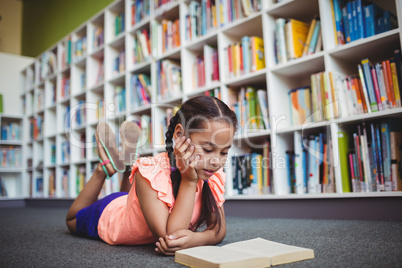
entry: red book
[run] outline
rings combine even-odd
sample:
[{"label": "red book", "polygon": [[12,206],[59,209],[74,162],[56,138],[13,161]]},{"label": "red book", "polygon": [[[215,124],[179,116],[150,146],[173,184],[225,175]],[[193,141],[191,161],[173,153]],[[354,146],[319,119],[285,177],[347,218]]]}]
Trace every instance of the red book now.
[{"label": "red book", "polygon": [[232,58],[232,45],[229,45],[227,48],[228,58],[228,62],[229,74],[229,78],[231,78],[233,74]]},{"label": "red book", "polygon": [[371,72],[373,80],[374,88],[375,93],[379,109],[380,110],[384,110],[384,108],[382,104],[381,95],[379,85],[378,83],[376,71],[374,66],[371,66]]},{"label": "red book", "polygon": [[384,61],[382,62],[383,72],[384,80],[387,94],[388,102],[391,107],[393,106],[393,104],[391,92],[390,85],[388,79],[389,81],[387,70],[387,66],[386,61]]},{"label": "red book", "polygon": [[388,79],[390,93],[392,100],[392,107],[396,107],[396,100],[394,88],[393,82],[391,69],[390,65],[390,61],[388,60],[386,60],[386,71]]}]

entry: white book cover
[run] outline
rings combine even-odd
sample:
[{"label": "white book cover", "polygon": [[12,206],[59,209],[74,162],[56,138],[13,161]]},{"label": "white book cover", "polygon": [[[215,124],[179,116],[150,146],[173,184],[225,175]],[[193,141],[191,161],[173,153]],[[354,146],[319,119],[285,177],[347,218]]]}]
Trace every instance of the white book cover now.
[{"label": "white book cover", "polygon": [[294,162],[295,166],[296,188],[296,193],[299,194],[303,194],[305,193],[303,178],[304,178],[303,174],[302,155],[303,151],[302,150],[302,137],[300,132],[296,131],[295,133],[294,131],[294,148],[295,158]]}]

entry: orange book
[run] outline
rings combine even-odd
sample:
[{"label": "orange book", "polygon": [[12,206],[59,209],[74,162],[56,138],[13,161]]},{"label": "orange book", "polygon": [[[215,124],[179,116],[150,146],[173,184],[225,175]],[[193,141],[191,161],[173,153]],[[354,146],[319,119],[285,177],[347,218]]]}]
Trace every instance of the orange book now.
[{"label": "orange book", "polygon": [[394,93],[393,95],[392,78],[390,73],[390,69],[386,66],[388,65],[389,67],[389,60],[387,65],[387,61],[383,61],[382,63],[384,76],[385,86],[386,88],[389,105],[392,107],[394,107],[395,102]]},{"label": "orange book", "polygon": [[365,102],[364,98],[364,94],[361,80],[359,80],[361,79],[356,77],[356,81],[360,94],[363,105],[364,113],[367,113],[368,112],[366,100]]},{"label": "orange book", "polygon": [[390,67],[393,83],[395,97],[396,107],[401,107],[401,99],[399,91],[400,90],[399,87],[397,73],[396,64],[394,60],[392,58],[390,61]]},{"label": "orange book", "polygon": [[166,37],[167,33],[167,29],[168,21],[166,20],[162,20],[161,25],[162,23],[162,50],[164,54],[166,51],[167,40]]},{"label": "orange book", "polygon": [[390,61],[388,60],[386,60],[387,71],[388,81],[388,82],[390,86],[390,91],[392,99],[392,107],[396,107],[396,99],[394,87],[394,83],[393,82],[391,69],[390,65]]},{"label": "orange book", "polygon": [[180,27],[179,20],[178,18],[175,22],[176,27],[176,31],[175,36],[176,42],[175,42],[177,47],[179,47],[181,45],[180,40]]},{"label": "orange book", "polygon": [[365,112],[364,105],[365,104],[362,100],[358,84],[358,79],[355,77],[351,77],[351,87],[353,91],[355,91],[357,99],[357,102],[360,113],[364,113]]}]

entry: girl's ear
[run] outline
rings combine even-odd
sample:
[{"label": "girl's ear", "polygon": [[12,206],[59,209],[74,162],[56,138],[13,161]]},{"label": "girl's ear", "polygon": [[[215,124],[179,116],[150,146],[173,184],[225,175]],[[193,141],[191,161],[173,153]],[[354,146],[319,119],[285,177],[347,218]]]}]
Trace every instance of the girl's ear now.
[{"label": "girl's ear", "polygon": [[184,135],[184,129],[182,125],[183,124],[178,123],[175,128],[173,136],[174,140],[175,139],[179,138]]}]

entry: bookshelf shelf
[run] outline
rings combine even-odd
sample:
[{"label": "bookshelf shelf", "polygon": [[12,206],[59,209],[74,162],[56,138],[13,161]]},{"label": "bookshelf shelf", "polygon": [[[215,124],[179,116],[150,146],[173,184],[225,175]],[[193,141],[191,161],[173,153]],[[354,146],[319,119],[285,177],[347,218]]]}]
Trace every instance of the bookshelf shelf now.
[{"label": "bookshelf shelf", "polygon": [[[60,188],[56,190],[56,198],[65,198],[66,194],[59,184],[68,177],[68,197],[75,197],[77,193],[77,173],[85,169],[85,176],[87,180],[98,160],[94,148],[85,148],[85,154],[77,147],[64,148],[71,137],[85,138],[86,144],[92,143],[98,121],[107,120],[116,130],[125,118],[149,125],[154,143],[138,149],[140,155],[147,156],[154,155],[165,150],[163,130],[166,126],[167,109],[177,107],[189,98],[199,95],[210,94],[218,96],[233,109],[244,90],[254,88],[267,96],[267,109],[270,128],[236,134],[228,162],[233,162],[232,155],[261,154],[265,145],[269,144],[268,154],[274,162],[286,158],[288,153],[298,149],[298,135],[310,138],[320,135],[332,143],[332,150],[327,152],[338,164],[340,155],[337,136],[339,131],[345,131],[352,135],[355,127],[362,121],[369,122],[392,118],[402,121],[402,108],[395,108],[379,112],[334,116],[315,122],[296,125],[291,124],[290,90],[313,85],[311,77],[318,73],[335,73],[343,76],[351,76],[358,73],[358,66],[365,57],[374,63],[394,57],[394,50],[401,46],[401,27],[342,45],[336,45],[330,0],[310,0],[258,1],[260,9],[245,16],[242,6],[244,0],[240,1],[239,18],[232,21],[227,17],[229,9],[224,10],[225,1],[215,1],[217,11],[223,9],[223,19],[218,11],[214,26],[210,25],[189,40],[189,25],[186,19],[190,12],[190,0],[175,0],[158,7],[157,2],[151,0],[149,13],[133,18],[132,0],[116,0],[45,52],[56,54],[57,68],[41,77],[42,54],[22,72],[23,86],[21,97],[25,104],[24,126],[29,129],[29,121],[41,116],[44,122],[42,137],[31,141],[29,135],[16,144],[11,141],[0,141],[0,145],[14,145],[22,147],[28,151],[28,155],[24,161],[32,160],[31,168],[24,167],[24,176],[31,178],[34,197],[49,197],[49,175],[54,173]],[[296,19],[310,23],[315,16],[320,16],[322,45],[312,54],[277,64],[275,57],[275,35],[277,18]],[[239,200],[268,199],[306,199],[380,197],[402,196],[400,192],[343,193],[342,175],[338,166],[333,167],[335,171],[330,174],[336,183],[334,193],[306,194],[291,194],[286,181],[288,169],[284,165],[268,169],[273,185],[274,194],[236,195],[233,180],[226,180],[227,199]],[[238,72],[229,68],[229,56],[239,58],[245,37],[260,37],[264,42],[263,46],[264,52],[257,59],[265,58],[264,67],[260,66],[257,71],[248,72],[244,68]],[[159,68],[164,60],[177,63],[180,68],[180,85],[181,91],[171,97],[163,98],[157,95],[160,76]],[[166,40],[159,36],[166,19],[172,25],[179,19],[178,26],[180,45],[175,48],[166,32]],[[218,62],[219,80],[212,75],[212,79],[194,75],[207,66],[208,53],[212,54],[213,64]],[[378,5],[394,14],[401,24],[401,6],[398,0],[385,1],[373,0]],[[80,126],[73,115],[66,119],[67,114],[82,102],[89,104],[85,118]],[[55,144],[56,164],[51,163],[49,154]],[[230,165],[224,167],[228,178],[232,178],[234,168]],[[150,102],[136,99],[139,95],[148,98],[144,85],[149,89]],[[43,180],[43,190],[36,194],[36,182]],[[134,84],[139,75],[146,75],[148,81]],[[38,108],[37,101],[45,93],[45,105]],[[153,44],[155,37],[166,46],[162,48]],[[35,169],[41,162],[47,168],[39,170]],[[69,87],[69,91],[62,92],[62,85]],[[86,49],[75,46],[82,41]],[[142,49],[147,46],[148,56]],[[107,193],[115,190],[108,186]]]},{"label": "bookshelf shelf", "polygon": [[19,146],[23,145],[23,141],[17,140],[0,140],[0,145],[8,145]]}]

